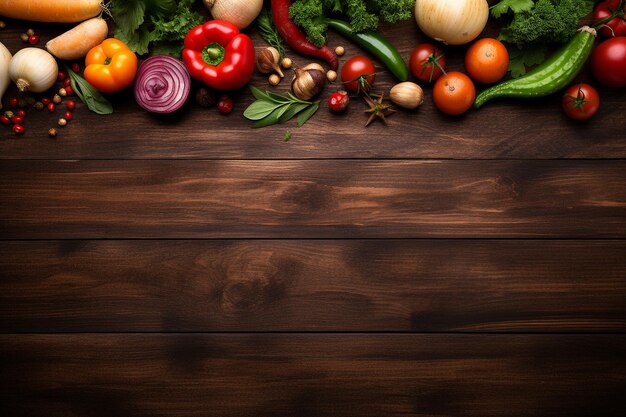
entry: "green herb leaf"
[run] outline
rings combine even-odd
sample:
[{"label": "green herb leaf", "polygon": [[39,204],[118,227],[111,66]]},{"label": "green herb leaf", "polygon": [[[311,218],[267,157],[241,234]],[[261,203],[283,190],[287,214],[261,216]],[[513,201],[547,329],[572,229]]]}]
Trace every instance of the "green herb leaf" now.
[{"label": "green herb leaf", "polygon": [[511,10],[515,13],[519,13],[521,12],[531,10],[534,4],[533,0],[503,0],[491,7],[491,13],[493,17],[498,18],[507,13]]},{"label": "green herb leaf", "polygon": [[76,94],[87,106],[93,112],[104,115],[113,113],[113,109],[111,103],[97,90],[83,78],[77,74],[70,68],[66,66],[66,69],[71,81],[71,87]]},{"label": "green herb leaf", "polygon": [[293,103],[295,104],[290,105],[288,109],[280,118],[278,122],[279,123],[284,123],[290,120],[296,115],[310,106],[310,104],[297,103]]},{"label": "green herb leaf", "polygon": [[273,22],[271,14],[265,6],[257,18],[256,23],[257,27],[262,38],[271,46],[277,49],[281,58],[285,56],[285,50],[283,45],[283,41],[276,28]]},{"label": "green herb leaf", "polygon": [[292,137],[293,135],[291,130],[287,130],[284,134],[283,138],[284,142],[288,142]]},{"label": "green herb leaf", "polygon": [[302,127],[318,110],[320,107],[319,102],[316,102],[298,115],[298,127]]},{"label": "green herb leaf", "polygon": [[260,120],[268,116],[278,108],[285,106],[284,104],[282,105],[267,101],[263,100],[258,100],[253,103],[245,110],[243,115],[248,119],[253,121]]},{"label": "green herb leaf", "polygon": [[515,47],[509,48],[510,61],[509,66],[509,70],[513,78],[517,78],[525,74],[527,70],[527,67],[531,67],[540,64],[544,61],[547,48],[544,46],[538,45],[540,46],[527,47],[523,49]]}]

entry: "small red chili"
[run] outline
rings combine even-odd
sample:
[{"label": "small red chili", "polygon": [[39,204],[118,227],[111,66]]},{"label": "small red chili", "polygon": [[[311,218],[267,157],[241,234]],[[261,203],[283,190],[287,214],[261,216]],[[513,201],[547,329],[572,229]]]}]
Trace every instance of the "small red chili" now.
[{"label": "small red chili", "polygon": [[231,99],[227,96],[223,95],[220,99],[217,106],[217,109],[221,114],[226,115],[232,112],[233,110],[233,103]]},{"label": "small red chili", "polygon": [[57,80],[59,81],[63,81],[67,78],[67,74],[65,72],[61,71],[58,72]]},{"label": "small red chili", "polygon": [[71,86],[67,86],[66,88],[65,86],[66,93],[68,96],[73,95],[73,90]]},{"label": "small red chili", "polygon": [[35,45],[39,43],[40,38],[41,37],[37,35],[33,35],[28,38],[28,43],[32,45]]},{"label": "small red chili", "polygon": [[19,103],[19,100],[16,98],[10,98],[9,101],[9,105],[12,107],[18,107]]},{"label": "small red chili", "polygon": [[26,129],[21,125],[17,124],[15,124],[14,126],[13,124],[12,130],[16,135],[20,135],[24,134]]},{"label": "small red chili", "polygon": [[339,112],[344,111],[347,107],[349,103],[350,99],[348,94],[345,90],[341,90],[332,94],[329,99],[329,106],[332,111]]},{"label": "small red chili", "polygon": [[76,105],[75,101],[74,101],[70,99],[66,101],[66,106],[69,111],[73,111],[75,109]]},{"label": "small red chili", "polygon": [[54,112],[56,109],[56,105],[53,103],[48,103],[47,108],[49,112]]},{"label": "small red chili", "polygon": [[65,113],[63,117],[64,118],[69,121],[72,120],[73,117],[72,112],[69,111],[65,112]]},{"label": "small red chili", "polygon": [[41,99],[41,102],[45,105],[46,105],[50,104],[51,100],[49,98],[45,98],[45,97]]},{"label": "small red chili", "polygon": [[25,121],[24,120],[23,118],[18,116],[13,116],[15,117],[11,118],[11,123],[16,124],[21,124]]},{"label": "small red chili", "polygon": [[0,123],[4,124],[6,125],[11,124],[11,120],[6,116],[5,115],[1,115],[0,118]]},{"label": "small red chili", "polygon": [[74,73],[79,73],[81,68],[79,64],[77,63],[73,63],[71,66],[72,71],[76,72]]},{"label": "small red chili", "polygon": [[24,118],[26,117],[26,111],[22,110],[20,110],[17,112],[17,116]]}]

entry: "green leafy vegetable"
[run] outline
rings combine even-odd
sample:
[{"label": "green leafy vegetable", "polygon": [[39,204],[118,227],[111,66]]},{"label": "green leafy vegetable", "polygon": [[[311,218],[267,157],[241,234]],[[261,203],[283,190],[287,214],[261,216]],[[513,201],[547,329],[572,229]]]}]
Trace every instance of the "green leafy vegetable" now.
[{"label": "green leafy vegetable", "polygon": [[76,94],[87,106],[93,112],[104,115],[113,113],[113,109],[111,103],[97,90],[88,82],[83,78],[77,74],[68,66],[65,66],[71,82],[71,87]]},{"label": "green leafy vegetable", "polygon": [[115,0],[109,8],[116,24],[115,37],[127,44],[132,50],[140,55],[147,54],[151,49],[154,54],[164,54],[179,57],[182,51],[184,38],[190,29],[204,21],[201,15],[191,10],[194,0],[182,0],[178,2],[171,0]]},{"label": "green leafy vegetable", "polygon": [[262,38],[271,46],[277,49],[281,57],[285,57],[285,51],[282,39],[277,31],[272,19],[271,15],[267,8],[263,8],[261,12],[256,21],[257,27]]},{"label": "green leafy vegetable", "polygon": [[509,52],[511,56],[510,70],[513,77],[521,76],[526,72],[526,68],[542,62],[549,46],[568,42],[576,33],[581,18],[591,13],[594,4],[593,0],[502,0],[491,8],[491,13],[496,19],[506,15],[509,19],[500,33],[499,39],[509,44]]},{"label": "green leafy vegetable", "polygon": [[304,101],[297,98],[290,93],[284,96],[261,90],[251,85],[251,90],[256,100],[244,112],[244,117],[254,122],[252,127],[259,128],[287,122],[297,115],[299,127],[303,125],[316,113],[319,108],[319,101],[314,102]]},{"label": "green leafy vegetable", "polygon": [[291,130],[287,130],[284,134],[283,139],[283,141],[287,142],[291,139],[293,135]]},{"label": "green leafy vegetable", "polygon": [[292,3],[290,10],[290,16],[296,24],[302,28],[311,42],[319,47],[325,44],[327,27],[325,20],[326,16],[337,14],[347,16],[353,29],[359,33],[368,30],[376,30],[380,20],[390,23],[410,19],[415,4],[415,0],[297,0]]}]

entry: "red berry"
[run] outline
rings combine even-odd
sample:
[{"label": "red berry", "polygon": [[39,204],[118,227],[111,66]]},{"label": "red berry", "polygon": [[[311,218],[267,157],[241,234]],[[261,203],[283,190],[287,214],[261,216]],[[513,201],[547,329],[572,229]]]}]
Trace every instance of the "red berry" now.
[{"label": "red berry", "polygon": [[11,120],[7,117],[5,115],[1,115],[0,118],[0,123],[1,123],[6,125],[11,124]]},{"label": "red berry", "polygon": [[68,96],[73,95],[73,90],[71,86],[67,86],[65,87],[66,93]]},{"label": "red berry", "polygon": [[66,101],[66,106],[69,111],[73,111],[75,109],[76,105],[75,101],[74,101],[70,99]]},{"label": "red berry", "polygon": [[330,96],[329,101],[329,106],[331,110],[336,112],[340,112],[346,109],[348,105],[350,100],[349,96],[347,92],[342,90],[334,93]]},{"label": "red berry", "polygon": [[49,112],[54,112],[56,109],[56,105],[53,103],[48,103],[47,108]]},{"label": "red berry", "polygon": [[39,44],[40,36],[36,35],[33,35],[28,38],[28,43],[32,45],[36,45],[38,42]]},{"label": "red berry", "polygon": [[18,107],[19,105],[19,100],[16,98],[10,98],[9,101],[9,105],[12,107]]},{"label": "red berry", "polygon": [[65,72],[61,71],[58,72],[57,80],[59,81],[63,81],[67,78],[67,74]]},{"label": "red berry", "polygon": [[221,114],[226,115],[232,112],[233,110],[233,103],[231,99],[227,96],[223,95],[220,99],[217,105],[217,109]]},{"label": "red berry", "polygon": [[25,129],[22,125],[16,124],[14,126],[13,124],[12,130],[16,135],[20,135],[24,134],[25,130]]},{"label": "red berry", "polygon": [[41,102],[45,105],[46,105],[50,104],[51,100],[49,98],[45,98],[45,97],[41,99]]},{"label": "red berry", "polygon": [[64,87],[67,87],[71,85],[71,80],[70,78],[66,78],[64,81]]},{"label": "red berry", "polygon": [[68,121],[70,121],[73,117],[72,112],[68,111],[66,112],[65,113],[63,117]]},{"label": "red berry", "polygon": [[71,66],[72,71],[76,72],[74,73],[79,73],[81,68],[79,64],[77,63],[73,63]]},{"label": "red berry", "polygon": [[24,118],[26,117],[26,111],[22,110],[20,110],[17,112],[17,116]]},{"label": "red berry", "polygon": [[11,118],[11,123],[16,124],[22,124],[24,121],[23,117],[15,116]]}]

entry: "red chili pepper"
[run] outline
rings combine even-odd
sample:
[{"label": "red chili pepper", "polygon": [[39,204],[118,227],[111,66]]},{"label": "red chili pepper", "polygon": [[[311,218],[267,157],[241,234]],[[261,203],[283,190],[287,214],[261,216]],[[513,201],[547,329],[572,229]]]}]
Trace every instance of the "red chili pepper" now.
[{"label": "red chili pepper", "polygon": [[251,39],[246,34],[241,34],[238,28],[231,23],[219,20],[213,20],[195,27],[187,34],[184,42],[183,59],[191,75],[195,78],[203,82],[210,87],[222,90],[233,90],[243,87],[251,80],[255,66],[255,50]]},{"label": "red chili pepper", "polygon": [[273,20],[280,35],[289,46],[296,51],[304,55],[316,57],[322,59],[328,63],[331,70],[337,70],[338,66],[338,58],[335,52],[327,46],[318,49],[314,44],[310,42],[306,36],[289,17],[289,9],[291,5],[291,0],[272,0],[271,4]]}]

